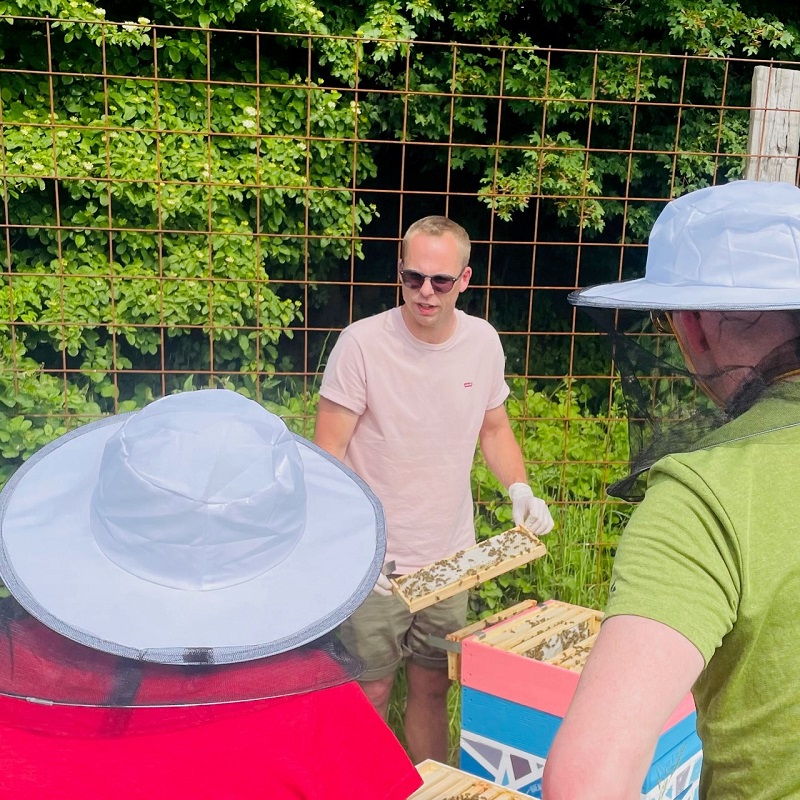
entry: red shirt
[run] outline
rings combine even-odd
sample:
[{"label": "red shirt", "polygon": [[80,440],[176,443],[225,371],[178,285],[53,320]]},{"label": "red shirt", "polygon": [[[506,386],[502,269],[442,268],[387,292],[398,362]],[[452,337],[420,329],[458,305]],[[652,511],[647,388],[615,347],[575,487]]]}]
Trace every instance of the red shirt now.
[{"label": "red shirt", "polygon": [[[180,798],[209,798],[213,800],[404,800],[423,783],[394,736],[345,669],[322,648],[305,648],[265,659],[224,667],[181,667],[131,663],[90,649],[62,637],[27,615],[0,625],[0,798],[27,800],[173,800]],[[90,705],[51,705],[27,701],[19,697],[43,697]],[[134,698],[139,708],[107,708],[92,704],[113,702],[115,696],[120,706]],[[257,697],[260,691],[279,696],[273,699],[230,702],[241,697]],[[168,705],[176,700],[197,705]],[[332,686],[307,692],[310,686]]]},{"label": "red shirt", "polygon": [[14,698],[0,697],[0,796],[25,800],[149,800],[202,797],[223,800],[262,798],[269,800],[404,800],[423,782],[390,730],[375,712],[356,683],[350,682],[335,687],[277,699],[194,707],[115,709],[43,705]]}]

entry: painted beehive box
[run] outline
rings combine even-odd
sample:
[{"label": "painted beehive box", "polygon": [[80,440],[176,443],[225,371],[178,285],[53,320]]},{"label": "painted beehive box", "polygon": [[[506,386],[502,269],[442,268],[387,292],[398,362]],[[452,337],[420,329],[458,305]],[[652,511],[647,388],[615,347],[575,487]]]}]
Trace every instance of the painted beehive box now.
[{"label": "painted beehive box", "polygon": [[[552,600],[524,610],[518,614],[463,639],[461,659],[462,702],[461,767],[468,772],[483,777],[531,797],[541,797],[541,777],[548,752],[576,688],[579,676],[601,624],[601,612]],[[703,751],[696,733],[696,716],[691,695],[687,695],[665,725],[642,791],[642,800],[696,800]]]}]

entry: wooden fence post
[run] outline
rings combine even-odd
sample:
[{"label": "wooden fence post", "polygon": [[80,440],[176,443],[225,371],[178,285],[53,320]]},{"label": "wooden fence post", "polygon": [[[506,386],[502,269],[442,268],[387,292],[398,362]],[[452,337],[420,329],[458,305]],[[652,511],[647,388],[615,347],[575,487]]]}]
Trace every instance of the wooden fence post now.
[{"label": "wooden fence post", "polygon": [[780,181],[798,184],[798,156],[800,149],[800,71],[776,68],[772,66],[755,66],[751,94],[751,111],[747,150],[748,156],[744,177],[753,180]]}]

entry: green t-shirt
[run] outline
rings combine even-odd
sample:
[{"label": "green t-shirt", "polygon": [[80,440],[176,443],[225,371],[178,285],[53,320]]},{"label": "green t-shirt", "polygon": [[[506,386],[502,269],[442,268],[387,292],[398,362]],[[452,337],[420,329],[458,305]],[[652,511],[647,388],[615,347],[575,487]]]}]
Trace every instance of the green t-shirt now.
[{"label": "green t-shirt", "polygon": [[645,499],[635,511],[623,535],[615,560],[607,615],[633,614],[661,622],[685,635],[701,652],[707,665],[693,688],[698,714],[698,730],[705,750],[700,796],[709,800],[800,798],[800,505],[800,383],[783,384],[742,416],[717,431],[703,449],[664,458],[652,468]]}]

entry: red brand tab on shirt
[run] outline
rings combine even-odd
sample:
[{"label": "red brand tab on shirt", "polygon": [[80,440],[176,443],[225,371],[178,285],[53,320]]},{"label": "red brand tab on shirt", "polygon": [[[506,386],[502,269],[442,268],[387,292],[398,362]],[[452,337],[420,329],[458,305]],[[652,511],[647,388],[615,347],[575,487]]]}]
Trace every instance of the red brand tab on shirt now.
[{"label": "red brand tab on shirt", "polygon": [[473,384],[472,382],[466,382],[462,385],[464,385],[464,388],[472,388]]}]

